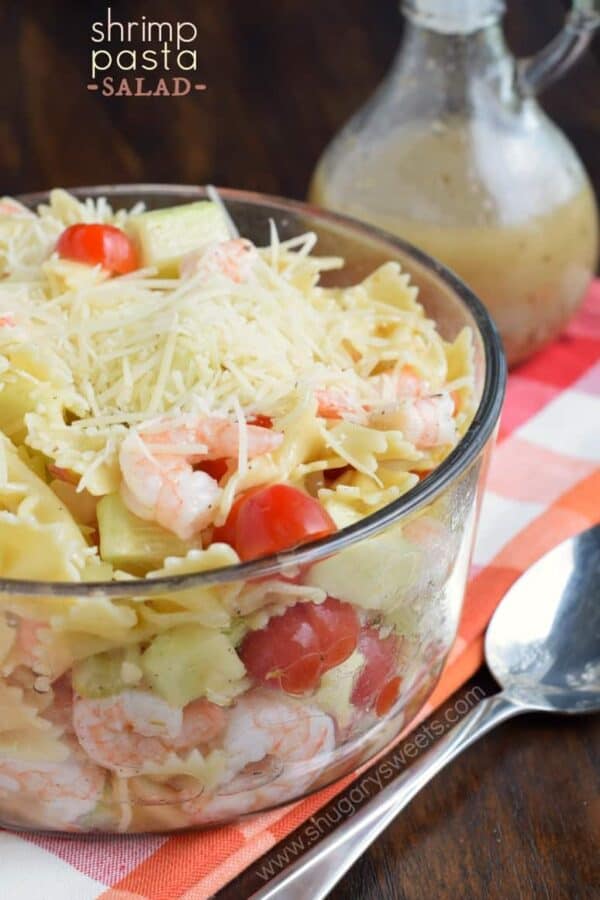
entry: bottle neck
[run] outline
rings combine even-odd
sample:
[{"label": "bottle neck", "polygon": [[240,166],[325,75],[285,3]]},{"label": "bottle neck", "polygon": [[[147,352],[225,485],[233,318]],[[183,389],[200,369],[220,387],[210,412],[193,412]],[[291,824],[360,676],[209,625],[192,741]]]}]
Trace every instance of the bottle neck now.
[{"label": "bottle neck", "polygon": [[[502,102],[510,102],[514,95],[515,62],[506,45],[499,17],[504,4],[498,0],[404,0],[404,9],[408,13],[401,46],[391,71],[389,85],[393,93],[406,91],[411,86],[423,98],[427,96],[431,105],[439,111],[466,113],[481,102],[494,96]],[[464,13],[471,9],[473,16],[458,16],[456,10],[459,5]],[[435,9],[439,17],[434,20],[431,15]],[[439,18],[444,15],[443,29]]]},{"label": "bottle neck", "polygon": [[402,10],[407,19],[415,25],[444,35],[459,34],[464,35],[498,23],[505,11],[505,0],[402,0]]}]

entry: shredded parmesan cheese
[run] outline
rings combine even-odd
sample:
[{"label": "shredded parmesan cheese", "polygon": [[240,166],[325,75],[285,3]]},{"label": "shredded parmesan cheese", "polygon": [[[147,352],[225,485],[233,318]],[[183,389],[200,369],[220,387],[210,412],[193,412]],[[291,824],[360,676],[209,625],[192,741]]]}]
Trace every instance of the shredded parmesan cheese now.
[{"label": "shredded parmesan cheese", "polygon": [[[317,240],[314,232],[280,241],[274,222],[270,222],[270,246],[258,252],[249,276],[239,283],[217,274],[201,272],[186,278],[159,278],[151,267],[110,279],[100,270],[58,258],[52,250],[63,228],[74,221],[108,221],[126,227],[127,212],[112,212],[106,201],[79,201],[58,190],[36,216],[22,216],[6,240],[0,235],[0,314],[19,327],[0,327],[0,389],[17,375],[35,385],[39,395],[20,421],[17,414],[4,428],[26,428],[26,443],[63,467],[81,474],[80,486],[98,494],[114,488],[118,449],[128,427],[142,428],[167,415],[226,416],[238,422],[240,434],[236,479],[241,482],[253,476],[248,459],[247,419],[258,412],[284,421],[301,399],[325,388],[367,404],[372,400],[369,377],[400,358],[422,373],[432,392],[443,387],[448,372],[443,341],[416,301],[416,291],[394,263],[386,264],[363,283],[344,289],[325,289],[319,285],[320,274],[343,266],[342,259],[312,256]],[[327,444],[335,457],[373,476],[332,434]],[[457,372],[452,387],[469,385],[469,373]],[[184,453],[184,448],[168,445],[159,452]],[[223,206],[213,188],[210,199]]]}]

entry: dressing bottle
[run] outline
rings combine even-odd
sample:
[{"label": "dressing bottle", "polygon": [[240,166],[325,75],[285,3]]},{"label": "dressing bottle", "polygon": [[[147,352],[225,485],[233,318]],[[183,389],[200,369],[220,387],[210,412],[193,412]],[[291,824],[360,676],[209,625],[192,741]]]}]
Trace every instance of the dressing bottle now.
[{"label": "dressing bottle", "polygon": [[487,305],[501,331],[510,365],[520,362],[558,334],[580,303],[597,265],[598,219],[593,191],[580,161],[569,141],[544,113],[536,99],[540,91],[565,71],[587,46],[594,28],[600,23],[600,0],[576,0],[561,33],[535,57],[517,62],[507,49],[500,24],[505,4],[500,0],[404,0],[406,23],[402,45],[388,76],[372,98],[337,135],[320,160],[310,188],[311,201],[377,225],[412,242],[453,269]]}]

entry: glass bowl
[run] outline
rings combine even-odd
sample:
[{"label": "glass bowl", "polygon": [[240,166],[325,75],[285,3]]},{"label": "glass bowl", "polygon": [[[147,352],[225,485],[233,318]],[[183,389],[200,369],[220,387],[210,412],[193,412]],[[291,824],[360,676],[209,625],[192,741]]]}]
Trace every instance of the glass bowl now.
[{"label": "glass bowl", "polygon": [[[105,583],[64,583],[0,579],[0,703],[5,711],[0,726],[0,823],[6,827],[74,832],[164,832],[225,822],[290,802],[341,777],[374,755],[416,715],[435,685],[457,632],[486,465],[498,422],[505,385],[505,363],[498,335],[484,308],[464,284],[440,264],[399,239],[358,222],[307,205],[268,196],[224,189],[220,193],[241,233],[258,244],[268,244],[270,219],[284,239],[311,230],[318,235],[317,253],[344,257],[345,268],[326,277],[330,286],[354,283],[388,260],[398,261],[419,288],[421,301],[447,340],[469,325],[474,335],[477,411],[467,434],[440,466],[403,497],[327,539],[254,562],[167,577]],[[291,695],[278,687],[257,687],[244,674],[234,650],[228,658],[214,648],[227,637],[231,649],[244,633],[239,617],[253,614],[253,628],[262,628],[260,609],[279,614],[301,602],[321,603],[326,596],[351,604],[363,623],[357,652],[338,665],[341,635],[331,629],[320,654],[329,655],[329,668],[311,695]],[[141,689],[133,654],[160,633],[163,671],[179,685],[202,670],[217,693],[235,678],[240,692],[224,706],[201,699],[177,706]],[[204,198],[202,188],[164,185],[82,187],[78,196],[107,196],[114,207],[129,207],[140,201],[154,209]],[[79,685],[85,670],[85,709],[73,694],[70,671],[77,665]],[[40,194],[19,198],[32,207],[47,197]]]}]

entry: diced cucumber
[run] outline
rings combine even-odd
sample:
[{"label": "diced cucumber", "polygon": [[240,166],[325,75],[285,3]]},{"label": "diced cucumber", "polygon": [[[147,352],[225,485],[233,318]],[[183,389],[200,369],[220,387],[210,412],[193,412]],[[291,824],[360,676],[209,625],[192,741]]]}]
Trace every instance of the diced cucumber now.
[{"label": "diced cucumber", "polygon": [[[140,653],[136,646],[129,648],[109,651],[91,656],[74,664],[72,671],[72,681],[75,692],[84,698],[95,699],[113,696],[132,686],[135,680],[128,676],[139,667]],[[140,680],[143,673],[139,668]]]},{"label": "diced cucumber", "polygon": [[172,705],[183,706],[201,696],[223,706],[248,687],[245,677],[245,668],[226,635],[200,626],[191,625],[175,628],[156,637],[142,656],[142,665],[146,678],[155,691]]},{"label": "diced cucumber", "polygon": [[418,576],[420,557],[418,550],[395,529],[357,543],[313,565],[306,578],[306,583],[322,589],[332,596],[365,609],[371,609],[387,612],[399,606],[405,598],[408,589]]},{"label": "diced cucumber", "polygon": [[105,495],[97,504],[97,513],[101,558],[115,567],[138,574],[144,574],[150,570],[160,568],[166,556],[185,556],[191,546],[157,524],[140,519],[128,510],[119,493]]},{"label": "diced cucumber", "polygon": [[230,236],[226,219],[218,205],[208,201],[199,201],[181,206],[147,212],[131,218],[129,222],[129,230],[138,243],[141,253],[141,258],[143,266],[155,266],[163,276],[177,276],[179,272],[179,263],[186,254],[211,241],[225,240]]}]

